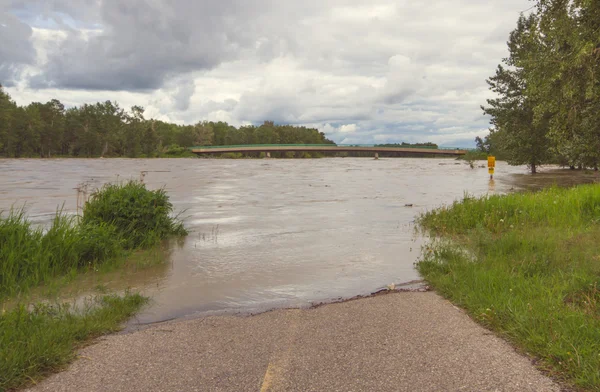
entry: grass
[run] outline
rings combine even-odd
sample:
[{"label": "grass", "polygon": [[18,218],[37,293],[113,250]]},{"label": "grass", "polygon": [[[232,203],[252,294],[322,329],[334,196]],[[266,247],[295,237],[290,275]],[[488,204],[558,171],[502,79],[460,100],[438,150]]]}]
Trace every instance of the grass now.
[{"label": "grass", "polygon": [[172,216],[173,208],[164,190],[148,191],[142,183],[130,182],[125,184],[107,185],[92,194],[91,199],[85,204],[82,218],[64,215],[60,210],[48,229],[33,226],[25,216],[23,210],[11,211],[6,217],[0,216],[0,299],[10,296],[17,296],[30,289],[62,276],[74,275],[82,271],[96,270],[99,265],[122,260],[133,250],[144,249],[157,245],[162,240],[171,236],[183,236],[187,233],[181,222]]},{"label": "grass", "polygon": [[148,191],[143,183],[133,181],[124,185],[120,184],[108,184],[94,193],[91,198],[86,204],[83,212],[82,225],[95,227],[100,225],[107,224],[114,228],[118,237],[123,240],[123,244],[126,249],[148,248],[157,244],[163,239],[172,236],[186,236],[187,232],[180,221],[172,217],[173,207],[164,189],[153,191]]},{"label": "grass", "polygon": [[127,294],[123,297],[111,295],[99,297],[83,309],[73,309],[67,305],[57,305],[37,304],[31,311],[22,305],[0,315],[0,387],[0,391],[15,389],[36,382],[49,373],[62,369],[76,357],[75,349],[82,346],[88,340],[120,329],[120,325],[135,313],[146,303],[147,299],[137,294]]},{"label": "grass", "polygon": [[26,290],[46,282],[52,277],[67,275],[78,270],[93,268],[96,264],[105,262],[122,254],[123,250],[122,241],[116,234],[114,227],[105,223],[82,225],[78,224],[75,217],[71,217],[58,212],[50,227],[46,231],[40,227],[33,227],[25,216],[24,211],[11,211],[6,218],[0,217],[0,299],[6,296],[17,295]]},{"label": "grass", "polygon": [[[137,294],[128,294],[123,297],[108,295],[95,300],[82,310],[64,304],[50,305],[45,302],[25,306],[22,301],[29,295],[39,291],[50,293],[60,281],[89,276],[99,270],[111,271],[118,267],[135,269],[155,265],[162,257],[158,245],[170,237],[187,235],[186,231],[179,219],[172,216],[173,206],[164,190],[150,191],[140,182],[129,182],[122,184],[109,184],[94,192],[84,207],[82,216],[68,216],[59,210],[49,227],[43,228],[32,225],[22,210],[12,210],[5,216],[0,215],[0,302],[2,309],[0,316],[0,391],[21,387],[63,367],[74,358],[74,350],[88,339],[117,330],[120,324],[140,309],[147,299]],[[104,293],[109,290],[103,285],[97,285],[96,291]]]},{"label": "grass", "polygon": [[423,258],[418,265],[419,271],[436,290],[456,304],[463,307],[478,321],[508,339],[525,352],[538,358],[541,366],[555,376],[583,390],[600,391],[600,240],[600,185],[587,185],[569,189],[552,188],[540,192],[492,196],[476,199],[466,196],[452,205],[425,213],[419,219],[420,225],[438,238],[425,250]]}]

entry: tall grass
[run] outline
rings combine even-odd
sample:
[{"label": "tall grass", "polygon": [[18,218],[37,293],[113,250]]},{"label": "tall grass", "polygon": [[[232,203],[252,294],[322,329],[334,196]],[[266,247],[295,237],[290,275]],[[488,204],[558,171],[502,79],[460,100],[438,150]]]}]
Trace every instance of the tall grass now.
[{"label": "tall grass", "polygon": [[142,183],[130,182],[125,184],[108,185],[94,193],[84,208],[82,218],[65,215],[59,210],[49,228],[34,227],[26,218],[23,210],[11,210],[7,216],[0,215],[0,298],[17,295],[31,288],[42,284],[55,277],[76,273],[81,270],[95,268],[100,264],[120,258],[130,250],[150,247],[168,236],[187,234],[181,222],[171,216],[173,208],[164,190],[150,191]]},{"label": "tall grass", "polygon": [[181,222],[176,219],[172,218],[173,207],[166,192],[162,189],[151,191],[147,190],[143,183],[133,181],[124,185],[108,184],[92,194],[91,198],[86,204],[83,212],[82,225],[93,225],[108,224],[114,227],[117,233],[123,240],[126,248],[131,249],[156,245],[161,240],[172,235],[186,236],[187,232]]},{"label": "tall grass", "polygon": [[146,303],[147,299],[137,294],[128,294],[123,297],[113,296],[106,296],[96,299],[94,303],[84,309],[73,309],[67,305],[52,305],[38,304],[31,311],[23,305],[0,314],[0,391],[9,390],[25,386],[49,373],[64,368],[75,356],[74,350],[88,339],[119,330],[122,322],[129,318]]},{"label": "tall grass", "polygon": [[467,309],[475,319],[509,339],[524,351],[541,359],[542,366],[555,375],[583,389],[600,391],[600,185],[588,185],[570,189],[553,188],[541,192],[487,197],[477,199],[466,197],[450,206],[423,214],[419,220],[422,227],[438,237],[426,250],[418,269],[434,288],[457,304]]}]

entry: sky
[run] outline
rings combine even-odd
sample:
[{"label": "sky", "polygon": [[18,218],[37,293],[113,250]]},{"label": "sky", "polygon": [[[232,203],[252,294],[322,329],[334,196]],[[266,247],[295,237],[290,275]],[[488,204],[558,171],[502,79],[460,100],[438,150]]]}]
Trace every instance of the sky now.
[{"label": "sky", "polygon": [[471,147],[476,136],[485,137],[490,123],[479,107],[493,96],[485,81],[507,54],[506,41],[519,16],[533,5],[529,0],[209,0],[0,0],[0,82],[17,103],[44,102],[56,98],[68,106],[111,100],[125,107],[143,105],[146,117],[190,125],[199,121],[226,121],[232,125],[261,124],[264,120],[316,127],[337,143],[434,142],[444,146]]}]

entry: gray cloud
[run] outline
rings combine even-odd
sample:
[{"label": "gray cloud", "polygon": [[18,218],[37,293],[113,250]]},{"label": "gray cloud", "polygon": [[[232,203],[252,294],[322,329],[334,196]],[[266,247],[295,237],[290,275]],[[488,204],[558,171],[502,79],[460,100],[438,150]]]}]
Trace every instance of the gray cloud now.
[{"label": "gray cloud", "polygon": [[189,109],[190,105],[190,99],[194,94],[195,90],[195,86],[193,80],[183,81],[179,84],[176,92],[173,97],[175,102],[174,109],[181,111],[185,111]]},{"label": "gray cloud", "polygon": [[35,63],[35,52],[31,42],[32,28],[7,12],[3,12],[0,6],[0,42],[3,42],[0,46],[0,83],[7,86],[13,85],[15,81],[19,79],[23,66],[30,65]]},{"label": "gray cloud", "polygon": [[[167,79],[187,72],[213,68],[222,62],[236,58],[255,45],[264,30],[262,26],[268,26],[262,14],[269,1],[226,0],[221,1],[157,0],[150,2],[143,0],[105,0],[97,4],[99,29],[95,31],[67,30],[68,35],[54,53],[50,53],[48,62],[39,76],[33,80],[33,87],[51,87],[84,89],[135,90],[156,89],[162,86]],[[45,13],[60,8],[63,13],[72,14],[66,5],[56,5]]]},{"label": "gray cloud", "polygon": [[20,0],[2,0],[21,24],[36,27],[33,37],[38,54],[11,63],[13,78],[19,77],[14,70],[37,61],[41,63],[31,74],[28,90],[10,92],[26,101],[37,92],[67,90],[70,97],[110,96],[127,107],[137,103],[149,107],[149,113],[172,121],[192,123],[201,120],[225,120],[237,125],[249,122],[258,124],[265,120],[315,126],[324,129],[335,141],[368,142],[432,140],[447,143],[470,140],[487,129],[487,121],[478,107],[490,96],[485,81],[506,52],[505,41],[520,12],[530,7],[529,0],[494,0],[486,2],[467,0],[431,0],[427,2],[388,0],[310,0],[298,1],[266,0]]}]

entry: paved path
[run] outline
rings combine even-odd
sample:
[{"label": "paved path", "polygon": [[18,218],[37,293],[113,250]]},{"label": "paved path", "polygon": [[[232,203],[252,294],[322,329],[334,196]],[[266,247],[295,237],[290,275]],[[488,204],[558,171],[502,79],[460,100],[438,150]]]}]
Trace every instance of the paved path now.
[{"label": "paved path", "polygon": [[214,317],[164,324],[133,333],[109,336],[81,351],[81,357],[67,371],[53,376],[31,390],[36,391],[350,391],[560,391],[559,387],[533,367],[528,359],[517,354],[508,344],[477,325],[462,312],[434,293],[395,293],[303,310],[278,310],[251,317]]}]

